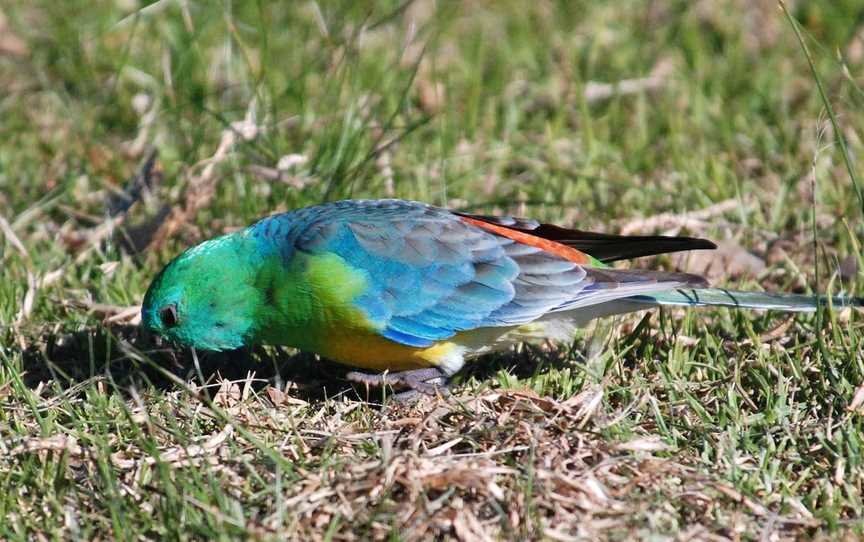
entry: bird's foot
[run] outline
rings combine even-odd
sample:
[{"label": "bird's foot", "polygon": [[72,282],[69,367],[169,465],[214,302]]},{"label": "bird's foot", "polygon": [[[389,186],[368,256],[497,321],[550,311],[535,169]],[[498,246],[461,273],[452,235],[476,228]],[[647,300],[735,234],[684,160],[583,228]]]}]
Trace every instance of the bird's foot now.
[{"label": "bird's foot", "polygon": [[402,402],[414,400],[422,394],[431,396],[440,395],[445,396],[450,394],[447,385],[449,377],[445,372],[435,367],[429,368],[373,374],[351,371],[345,375],[349,381],[365,385],[369,387],[379,387],[390,386],[394,388],[407,388],[406,390],[394,394],[393,399]]}]

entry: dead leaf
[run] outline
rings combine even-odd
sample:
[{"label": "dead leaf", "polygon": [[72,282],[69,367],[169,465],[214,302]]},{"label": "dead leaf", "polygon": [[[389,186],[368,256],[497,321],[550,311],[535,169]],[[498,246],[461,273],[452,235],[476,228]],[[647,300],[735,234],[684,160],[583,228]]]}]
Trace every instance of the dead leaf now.
[{"label": "dead leaf", "polygon": [[292,396],[277,388],[270,386],[266,387],[266,393],[275,406],[289,405],[304,406],[308,405],[308,402]]},{"label": "dead leaf", "polygon": [[282,391],[277,388],[270,386],[266,387],[266,393],[273,404],[277,407],[285,403],[286,399],[286,394]]},{"label": "dead leaf", "polygon": [[237,405],[242,400],[242,393],[239,385],[235,382],[226,379],[221,381],[219,388],[213,398],[214,405],[215,404],[222,407],[229,408]]}]

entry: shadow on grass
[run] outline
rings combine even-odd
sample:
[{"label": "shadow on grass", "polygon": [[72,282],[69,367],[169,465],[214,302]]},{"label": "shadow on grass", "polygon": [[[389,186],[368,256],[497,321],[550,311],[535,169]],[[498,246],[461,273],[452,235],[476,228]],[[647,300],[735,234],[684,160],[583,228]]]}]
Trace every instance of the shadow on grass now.
[{"label": "shadow on grass", "polygon": [[[107,379],[123,394],[131,386],[148,385],[160,390],[169,390],[179,387],[178,381],[201,383],[192,350],[158,343],[136,326],[114,326],[93,328],[65,334],[45,336],[38,346],[32,346],[23,352],[24,384],[32,388],[49,381],[64,387],[70,387],[96,378]],[[208,386],[204,389],[213,394],[219,387],[214,385],[223,379],[234,381],[246,380],[251,374],[253,388],[261,389],[268,385],[283,385],[287,380],[298,384],[297,396],[306,400],[316,400],[352,391],[352,386],[343,378],[346,369],[336,364],[318,360],[315,356],[303,353],[292,353],[280,348],[255,347],[223,352],[197,352],[200,375]]]},{"label": "shadow on grass", "polygon": [[[29,347],[23,354],[23,383],[32,388],[50,382],[63,388],[69,388],[96,379],[106,379],[121,393],[127,393],[129,387],[147,385],[163,391],[175,389],[180,385],[177,381],[200,383],[202,377],[211,396],[216,391],[220,380],[244,381],[252,374],[252,389],[260,390],[269,385],[283,388],[286,382],[293,383],[290,394],[305,401],[319,401],[341,395],[357,400],[379,403],[385,398],[383,392],[346,381],[345,374],[350,368],[309,354],[276,347],[256,347],[224,352],[198,352],[199,376],[192,350],[164,344],[160,345],[136,326],[115,326],[110,328],[100,327],[70,333],[45,336],[39,345]],[[518,350],[489,355],[470,361],[454,379],[456,386],[472,378],[482,382],[503,369],[518,378],[527,378],[571,363],[573,353],[565,349],[546,349],[524,346]]]}]

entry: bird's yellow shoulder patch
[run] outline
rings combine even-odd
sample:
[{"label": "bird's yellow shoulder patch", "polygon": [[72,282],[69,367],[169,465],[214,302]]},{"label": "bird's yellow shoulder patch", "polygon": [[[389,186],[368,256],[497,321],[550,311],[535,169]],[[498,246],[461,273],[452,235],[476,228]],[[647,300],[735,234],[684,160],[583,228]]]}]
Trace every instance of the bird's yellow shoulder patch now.
[{"label": "bird's yellow shoulder patch", "polygon": [[[353,268],[339,256],[333,253],[326,253],[318,255],[308,255],[302,254],[295,257],[298,261],[304,264],[303,275],[310,288],[311,292],[323,307],[327,307],[339,309],[348,306],[355,298],[363,293],[367,289],[368,280],[364,272]],[[360,310],[354,309],[358,314]]]}]

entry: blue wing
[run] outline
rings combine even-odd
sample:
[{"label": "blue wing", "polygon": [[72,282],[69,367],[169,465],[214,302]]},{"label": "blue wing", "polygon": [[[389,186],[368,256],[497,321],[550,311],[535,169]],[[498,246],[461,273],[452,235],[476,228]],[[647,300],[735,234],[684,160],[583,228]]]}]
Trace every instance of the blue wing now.
[{"label": "blue wing", "polygon": [[644,271],[623,271],[582,266],[530,245],[523,244],[473,225],[446,210],[419,203],[396,200],[349,200],[304,209],[266,219],[251,228],[269,237],[280,236],[287,257],[293,249],[315,254],[336,253],[352,266],[367,273],[369,289],[354,301],[390,340],[413,347],[428,347],[459,332],[481,327],[517,325],[533,321],[547,313],[567,310],[639,294],[666,290],[694,282],[694,276]]}]

